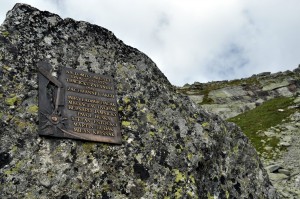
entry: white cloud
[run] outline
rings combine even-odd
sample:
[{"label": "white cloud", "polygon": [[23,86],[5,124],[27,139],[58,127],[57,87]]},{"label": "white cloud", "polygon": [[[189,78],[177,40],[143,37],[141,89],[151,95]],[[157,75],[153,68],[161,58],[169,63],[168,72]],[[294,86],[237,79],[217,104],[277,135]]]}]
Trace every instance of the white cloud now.
[{"label": "white cloud", "polygon": [[[48,0],[24,0],[24,2],[43,10],[54,12],[64,17],[69,17],[79,20],[83,20],[97,24],[110,30],[119,38],[129,45],[137,48],[147,54],[158,66],[173,84],[179,85],[196,81],[203,82],[217,80],[239,78],[265,71],[275,72],[295,68],[299,63],[300,39],[298,39],[300,32],[300,25],[298,21],[300,14],[299,10],[300,0],[266,0],[262,1],[254,0],[229,0],[225,1],[211,0],[189,0],[185,1],[175,0],[146,0],[142,1],[136,0],[125,0],[121,1],[113,0],[108,1],[102,0],[87,0],[83,1],[73,0],[52,1]],[[4,13],[11,8],[17,1],[8,1],[0,5],[0,20],[4,21]]]}]

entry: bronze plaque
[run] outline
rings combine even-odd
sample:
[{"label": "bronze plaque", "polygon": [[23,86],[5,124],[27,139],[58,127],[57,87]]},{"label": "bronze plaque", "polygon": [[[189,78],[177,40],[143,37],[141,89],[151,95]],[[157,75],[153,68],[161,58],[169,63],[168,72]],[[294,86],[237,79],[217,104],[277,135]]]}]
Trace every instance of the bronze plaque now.
[{"label": "bronze plaque", "polygon": [[58,79],[51,75],[51,66],[46,62],[41,62],[38,64],[39,72],[39,134],[49,136],[87,140],[101,142],[105,142],[121,144],[121,139],[120,126],[118,114],[118,110],[113,78],[106,76],[96,74],[68,68],[63,68],[60,72]]}]

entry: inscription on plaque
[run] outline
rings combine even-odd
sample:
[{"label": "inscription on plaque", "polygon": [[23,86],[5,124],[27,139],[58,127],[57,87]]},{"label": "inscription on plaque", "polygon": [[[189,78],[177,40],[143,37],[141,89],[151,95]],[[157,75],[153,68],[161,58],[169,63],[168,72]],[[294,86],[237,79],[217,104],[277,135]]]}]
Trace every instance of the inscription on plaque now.
[{"label": "inscription on plaque", "polygon": [[115,94],[113,78],[106,76],[96,74],[67,68],[63,68],[60,72],[58,79],[52,76],[50,72],[51,67],[47,62],[42,62],[38,64],[39,70],[39,117],[40,121],[39,128],[39,134],[57,137],[62,137],[112,143],[121,144],[121,137],[117,103]]}]

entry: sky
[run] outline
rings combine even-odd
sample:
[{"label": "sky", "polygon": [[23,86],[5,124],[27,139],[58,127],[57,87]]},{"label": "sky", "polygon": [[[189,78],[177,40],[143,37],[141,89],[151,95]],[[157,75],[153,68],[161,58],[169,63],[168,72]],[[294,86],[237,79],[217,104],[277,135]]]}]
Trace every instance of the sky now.
[{"label": "sky", "polygon": [[110,30],[125,43],[140,50],[151,58],[173,85],[181,86],[187,83],[229,80],[246,77],[263,72],[275,72],[295,69],[300,63],[300,0],[184,0],[83,0],[0,0],[0,24],[4,21],[6,12],[13,8],[14,4],[18,2],[26,3],[41,10],[46,10],[57,14],[64,18],[71,18],[96,24]]}]

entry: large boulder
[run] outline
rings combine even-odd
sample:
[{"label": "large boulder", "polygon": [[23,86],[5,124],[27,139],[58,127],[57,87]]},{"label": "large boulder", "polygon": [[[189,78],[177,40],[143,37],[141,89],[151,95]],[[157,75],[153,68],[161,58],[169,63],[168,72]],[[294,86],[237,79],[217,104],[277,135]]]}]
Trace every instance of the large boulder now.
[{"label": "large boulder", "polygon": [[[0,141],[0,198],[169,198],[276,198],[276,194],[260,161],[256,152],[242,132],[234,124],[225,122],[217,116],[209,114],[197,107],[186,97],[179,95],[151,59],[136,49],[128,46],[118,39],[109,31],[101,27],[84,22],[70,19],[62,19],[57,15],[34,8],[24,4],[16,4],[14,8],[7,13],[7,17],[0,29],[0,116],[1,120]],[[63,67],[67,67],[110,76],[115,80],[118,99],[122,138],[122,145],[117,145],[76,140],[41,137],[37,134],[38,116],[38,104],[37,63],[46,58],[53,67],[53,71],[57,71]]]}]

